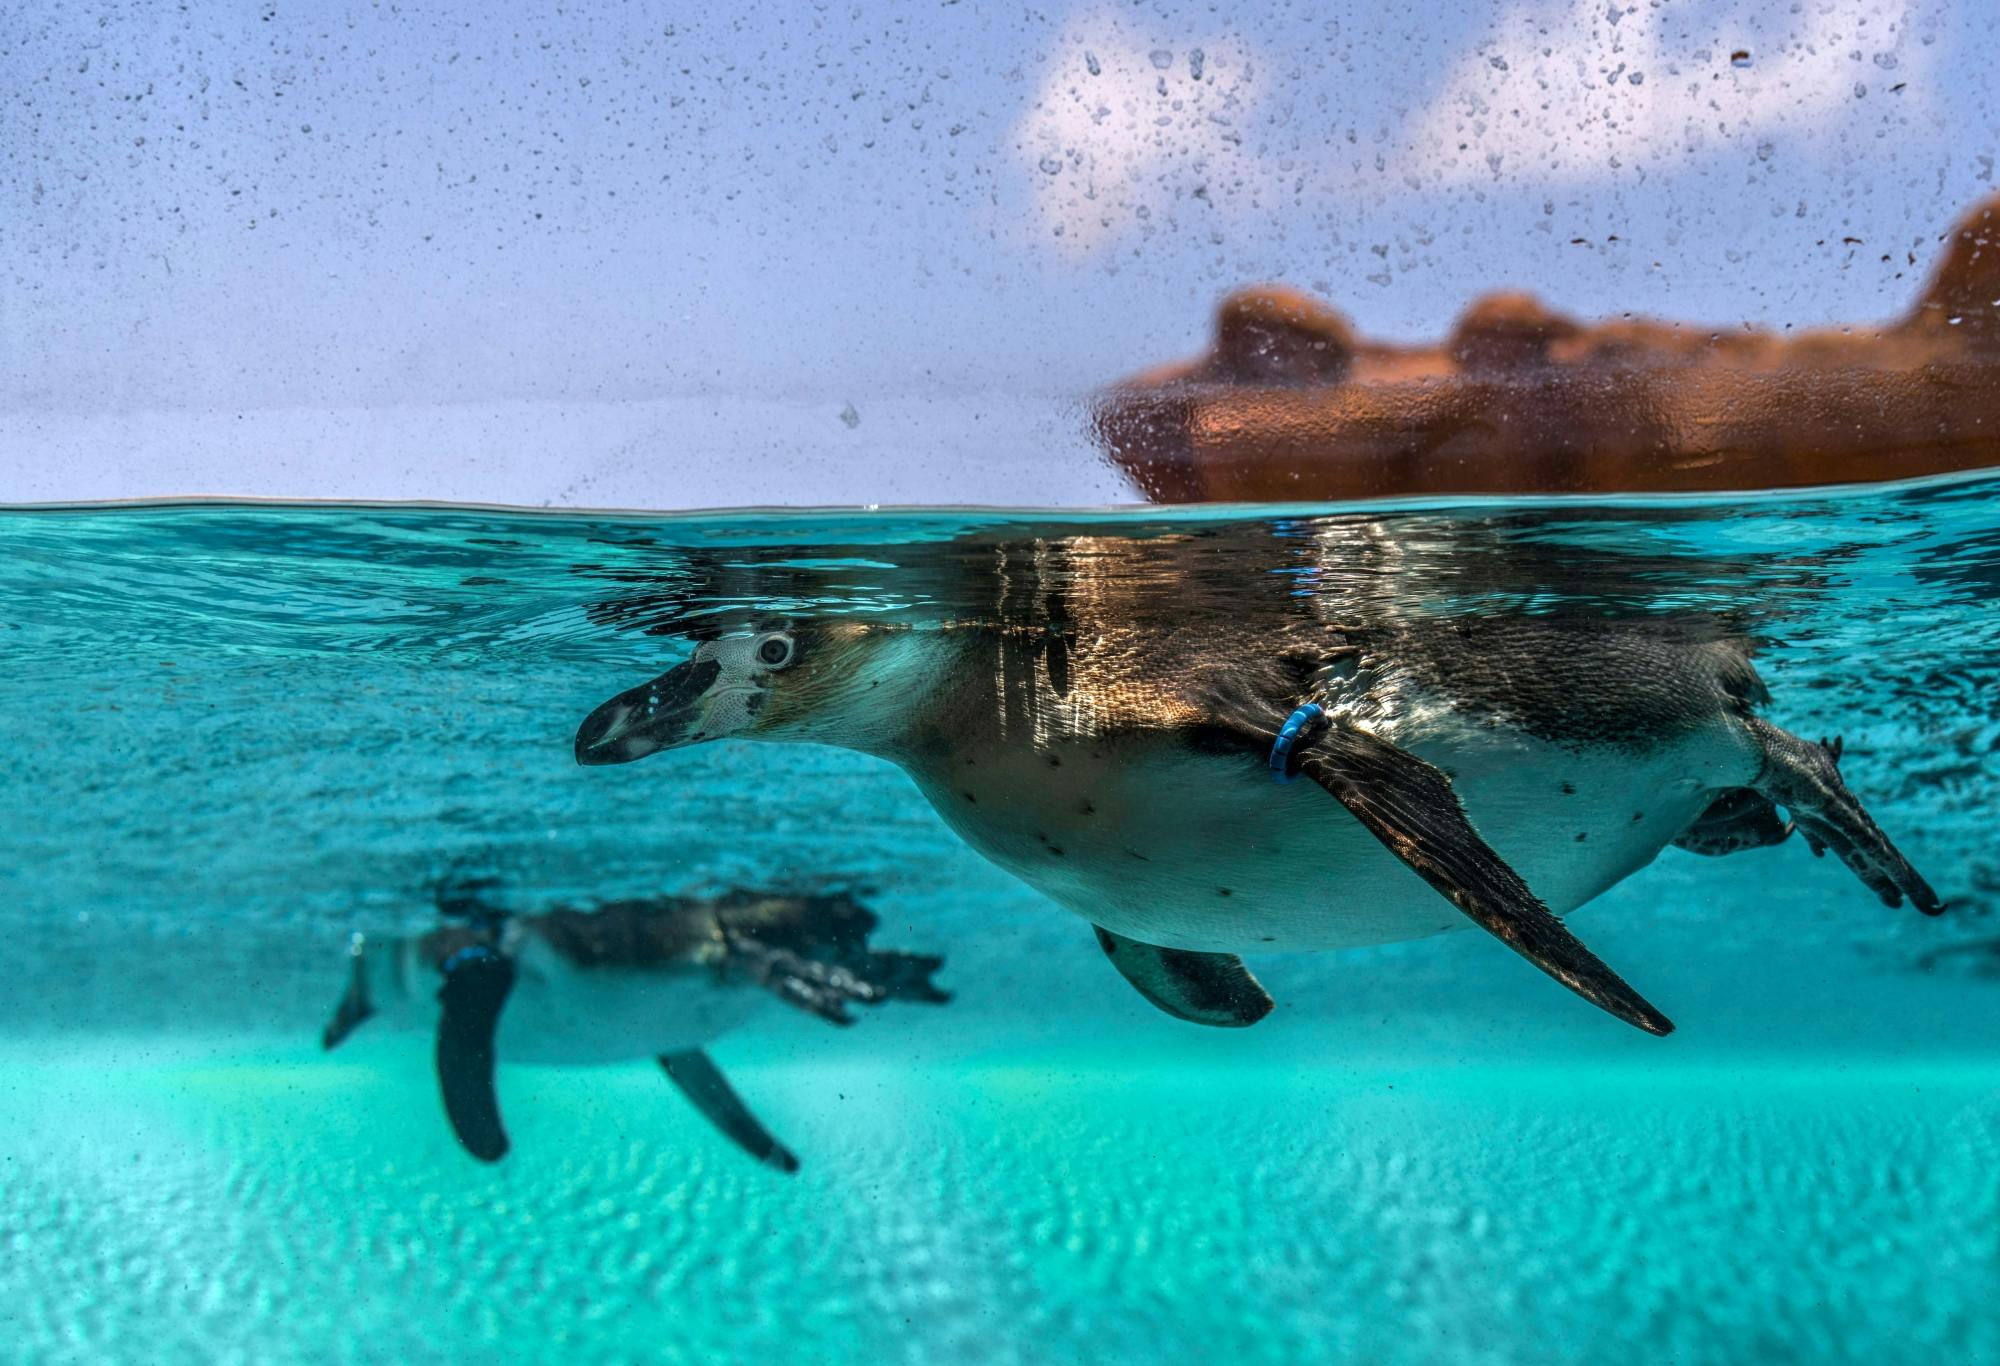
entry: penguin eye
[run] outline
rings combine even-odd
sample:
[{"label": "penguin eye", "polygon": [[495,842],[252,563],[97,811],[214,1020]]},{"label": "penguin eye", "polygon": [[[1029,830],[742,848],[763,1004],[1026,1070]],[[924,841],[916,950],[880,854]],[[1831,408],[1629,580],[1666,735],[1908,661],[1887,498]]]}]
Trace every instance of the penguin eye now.
[{"label": "penguin eye", "polygon": [[782,669],[792,662],[795,652],[795,644],[792,637],[783,633],[773,633],[763,638],[757,645],[756,656],[760,664],[771,669]]}]

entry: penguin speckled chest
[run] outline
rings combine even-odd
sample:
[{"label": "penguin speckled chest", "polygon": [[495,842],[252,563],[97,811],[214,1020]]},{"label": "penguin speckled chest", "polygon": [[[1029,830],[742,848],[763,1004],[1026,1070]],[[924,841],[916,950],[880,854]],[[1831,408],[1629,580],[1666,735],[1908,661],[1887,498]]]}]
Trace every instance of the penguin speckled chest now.
[{"label": "penguin speckled chest", "polygon": [[846,621],[788,622],[701,643],[687,663],[598,707],[579,729],[575,752],[583,763],[622,762],[715,735],[846,745],[899,763],[951,827],[982,853],[1093,923],[1112,963],[1157,1006],[1183,1018],[1221,1026],[1254,1023],[1272,1004],[1235,954],[1409,939],[1467,923],[1480,925],[1579,995],[1651,1033],[1671,1030],[1668,1020],[1581,944],[1559,918],[1647,863],[1669,843],[1712,854],[1776,843],[1798,828],[1815,848],[1832,848],[1884,901],[1936,912],[1940,901],[1844,786],[1836,748],[1802,741],[1755,715],[1767,698],[1742,640],[1705,617],[1502,616],[1452,620],[1390,614],[1337,625],[1298,610],[1180,611],[1162,626],[1065,606],[1041,627],[970,621],[911,630]]}]

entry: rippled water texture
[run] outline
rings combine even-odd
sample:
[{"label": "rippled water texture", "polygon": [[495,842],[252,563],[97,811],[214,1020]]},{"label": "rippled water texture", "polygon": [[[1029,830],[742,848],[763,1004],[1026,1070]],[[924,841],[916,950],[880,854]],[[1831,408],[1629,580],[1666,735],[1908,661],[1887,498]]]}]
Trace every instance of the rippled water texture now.
[{"label": "rippled water texture", "polygon": [[[2000,727],[2000,484],[1966,482],[1753,500],[1019,514],[963,511],[560,516],[472,509],[207,504],[0,513],[6,990],[0,1009],[0,1174],[7,1210],[0,1318],[10,1357],[89,1360],[145,1340],[168,1360],[488,1359],[534,1346],[575,1359],[1240,1360],[1963,1359],[2000,1352],[1990,1290],[1999,1283],[2000,871],[1988,821]],[[576,767],[570,740],[589,708],[686,656],[688,639],[783,616],[1168,620],[1275,603],[1368,615],[1707,614],[1757,638],[1774,721],[1800,734],[1846,736],[1845,777],[1951,904],[1941,921],[1889,909],[1799,841],[1715,861],[1673,851],[1575,916],[1575,928],[1682,1026],[1653,1040],[1583,1007],[1480,934],[1253,964],[1281,1006],[1253,1031],[1202,1031],[1154,1013],[1105,965],[1086,927],[956,843],[898,770],[842,749],[719,743],[608,770]],[[439,1119],[422,1039],[363,1036],[330,1060],[316,1046],[350,932],[421,924],[440,877],[491,874],[514,907],[744,886],[858,887],[882,916],[880,942],[947,955],[948,1008],[881,1010],[850,1031],[774,1017],[713,1050],[806,1163],[794,1179],[751,1165],[698,1122],[648,1067],[502,1070],[518,1152],[493,1170],[464,1158]]]}]

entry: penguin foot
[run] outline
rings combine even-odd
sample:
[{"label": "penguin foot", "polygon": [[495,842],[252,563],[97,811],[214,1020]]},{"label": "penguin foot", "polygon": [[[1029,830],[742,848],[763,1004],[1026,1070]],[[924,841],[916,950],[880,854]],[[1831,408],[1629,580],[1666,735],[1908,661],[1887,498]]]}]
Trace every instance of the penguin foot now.
[{"label": "penguin foot", "polygon": [[1706,856],[1721,856],[1781,843],[1794,832],[1795,824],[1781,815],[1775,802],[1751,788],[1730,788],[1714,799],[1693,824],[1672,841],[1676,847]]},{"label": "penguin foot", "polygon": [[322,1033],[321,1040],[323,1049],[329,1051],[335,1048],[357,1028],[376,1013],[369,991],[365,936],[357,931],[351,937],[349,950],[350,972],[347,988]]},{"label": "penguin foot", "polygon": [[850,894],[817,897],[746,895],[719,908],[716,926],[724,950],[716,969],[726,976],[752,981],[790,1003],[834,1024],[851,1025],[850,1005],[875,1006],[891,999],[930,1004],[946,1004],[952,997],[931,979],[945,962],[940,956],[872,948],[868,942],[878,918]]},{"label": "penguin foot", "polygon": [[1900,906],[1906,898],[1925,915],[1942,914],[1942,900],[1882,831],[1842,780],[1838,764],[1845,747],[1840,741],[1812,743],[1759,719],[1747,723],[1764,750],[1765,766],[1752,787],[1787,810],[1816,856],[1830,849],[1888,906]]},{"label": "penguin foot", "polygon": [[1142,942],[1093,926],[1101,948],[1120,973],[1154,1006],[1174,1018],[1215,1027],[1247,1027],[1266,1017],[1275,1006],[1272,998],[1237,955],[1176,950]]},{"label": "penguin foot", "polygon": [[847,1007],[854,1004],[873,1005],[889,998],[890,987],[868,980],[842,964],[805,957],[786,948],[760,943],[746,936],[726,935],[729,955],[723,969],[730,974],[745,977],[789,1003],[841,1027],[855,1022]]}]

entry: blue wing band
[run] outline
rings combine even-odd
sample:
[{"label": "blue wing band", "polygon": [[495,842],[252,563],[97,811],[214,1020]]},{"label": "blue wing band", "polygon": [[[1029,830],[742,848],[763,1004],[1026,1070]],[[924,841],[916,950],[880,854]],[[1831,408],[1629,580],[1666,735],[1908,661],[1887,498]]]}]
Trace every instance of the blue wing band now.
[{"label": "blue wing band", "polygon": [[1297,775],[1294,751],[1301,738],[1316,730],[1324,723],[1325,711],[1318,703],[1308,702],[1302,704],[1291,713],[1274,741],[1270,754],[1269,763],[1275,780],[1281,783],[1291,782]]}]

